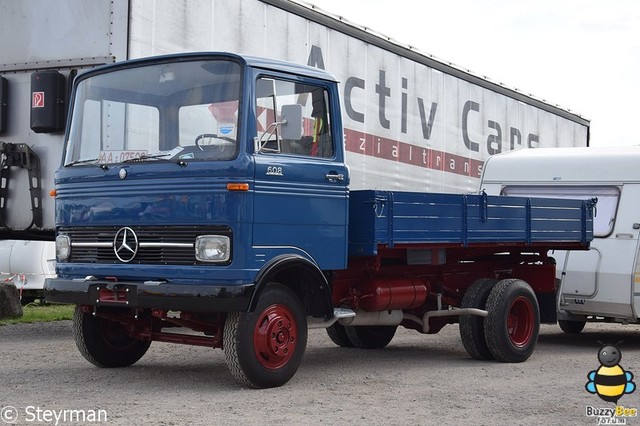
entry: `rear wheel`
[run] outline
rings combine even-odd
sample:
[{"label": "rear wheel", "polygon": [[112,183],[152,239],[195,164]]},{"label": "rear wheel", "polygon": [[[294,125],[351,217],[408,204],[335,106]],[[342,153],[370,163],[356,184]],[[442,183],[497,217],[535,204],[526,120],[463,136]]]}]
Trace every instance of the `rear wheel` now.
[{"label": "rear wheel", "polygon": [[368,349],[376,349],[385,347],[390,343],[394,336],[398,326],[345,326],[344,328],[347,336],[353,347]]},{"label": "rear wheel", "polygon": [[[461,315],[459,321],[459,329],[462,342],[467,352],[472,358],[480,360],[492,360],[493,356],[487,345],[484,328],[484,317],[476,315]],[[466,291],[461,302],[461,308],[476,308],[484,310],[490,293],[495,286],[498,280],[491,278],[477,279]]]},{"label": "rear wheel", "polygon": [[301,362],[307,344],[307,326],[305,312],[299,298],[288,288],[276,282],[267,285],[259,300],[255,310],[251,312],[233,312],[228,314],[224,327],[224,352],[228,367],[237,381],[241,384],[254,388],[265,388],[281,386],[293,377]]},{"label": "rear wheel", "polygon": [[350,348],[355,347],[351,341],[348,336],[344,326],[338,322],[336,322],[326,329],[328,335],[333,342],[337,345],[341,347],[345,347]]},{"label": "rear wheel", "polygon": [[34,296],[27,296],[23,295],[20,300],[22,306],[25,306],[36,301],[36,297]]},{"label": "rear wheel", "polygon": [[535,294],[527,283],[518,279],[505,279],[497,283],[489,295],[486,307],[489,315],[485,318],[485,335],[489,349],[495,360],[503,362],[522,362],[530,357],[535,347],[539,333],[540,319],[538,304]]},{"label": "rear wheel", "polygon": [[584,328],[586,324],[586,321],[576,321],[562,320],[558,320],[558,323],[562,331],[569,334],[579,334]]},{"label": "rear wheel", "polygon": [[145,354],[152,342],[135,339],[130,336],[125,326],[117,322],[94,316],[83,312],[78,305],[74,311],[73,324],[73,331],[76,344],[83,357],[93,364],[100,367],[125,367],[134,364]]}]

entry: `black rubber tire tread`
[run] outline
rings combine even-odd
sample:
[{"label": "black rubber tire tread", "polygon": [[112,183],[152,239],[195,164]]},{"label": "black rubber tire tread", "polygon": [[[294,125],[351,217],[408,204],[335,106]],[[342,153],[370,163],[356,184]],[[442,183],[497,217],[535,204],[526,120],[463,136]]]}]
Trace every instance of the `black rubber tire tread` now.
[{"label": "black rubber tire tread", "polygon": [[584,328],[586,324],[586,321],[576,321],[562,320],[558,320],[558,324],[562,331],[568,334],[579,334]]},{"label": "black rubber tire tread", "polygon": [[[484,325],[484,317],[473,315],[461,315],[459,319],[459,331],[463,345],[468,354],[473,358],[479,360],[490,360],[494,359],[488,347],[485,336]],[[492,278],[483,278],[475,281],[466,290],[461,302],[461,308],[472,308],[485,309],[487,300],[491,291],[499,280]]]},{"label": "black rubber tire tread", "polygon": [[397,326],[345,326],[344,328],[347,336],[353,346],[353,347],[367,349],[379,349],[388,345],[393,338],[397,329]]},{"label": "black rubber tire tread", "polygon": [[31,303],[34,303],[36,299],[36,297],[35,296],[31,296],[27,297],[23,296],[20,300],[22,306],[25,306]]},{"label": "black rubber tire tread", "polygon": [[344,326],[338,322],[336,322],[326,329],[328,335],[333,343],[340,347],[353,348],[354,346],[347,334]]},{"label": "black rubber tire tread", "polygon": [[225,359],[227,366],[237,382],[241,385],[253,387],[251,383],[244,374],[238,358],[237,349],[234,348],[236,344],[234,343],[237,339],[240,320],[240,312],[228,312],[224,325],[223,338],[223,348]]},{"label": "black rubber tire tread", "polygon": [[[224,324],[223,339],[224,353],[227,365],[236,381],[241,385],[258,389],[282,386],[294,376],[298,369],[306,349],[307,337],[307,322],[303,305],[293,291],[283,285],[276,283],[269,283],[261,295],[253,312],[232,312],[228,314]],[[277,369],[268,369],[260,363],[255,354],[253,335],[256,323],[262,313],[272,304],[279,304],[287,306],[293,314],[298,332],[298,336],[294,354],[288,363]]]},{"label": "black rubber tire tread", "polygon": [[[496,361],[510,363],[518,363],[527,360],[532,354],[538,339],[540,324],[539,308],[535,294],[532,289],[525,281],[518,279],[505,279],[498,282],[490,293],[486,307],[489,315],[485,318],[485,335],[489,349]],[[513,301],[520,296],[525,297],[532,306],[534,315],[532,332],[528,343],[524,347],[519,347],[513,344],[507,330],[508,315]]]},{"label": "black rubber tire tread", "polygon": [[[73,322],[73,332],[76,345],[79,351],[86,360],[99,367],[110,368],[127,367],[137,362],[147,351],[152,342],[135,339],[129,336],[124,327],[108,320],[85,313],[77,306],[74,311]],[[119,334],[117,341],[104,334],[104,329],[109,326],[113,327]]]}]

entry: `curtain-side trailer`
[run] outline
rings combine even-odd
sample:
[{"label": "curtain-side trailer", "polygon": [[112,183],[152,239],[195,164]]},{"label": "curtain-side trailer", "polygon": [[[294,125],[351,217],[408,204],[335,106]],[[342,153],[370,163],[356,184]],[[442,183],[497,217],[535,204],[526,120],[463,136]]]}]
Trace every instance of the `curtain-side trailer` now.
[{"label": "curtain-side trailer", "polygon": [[[0,84],[2,184],[0,191],[0,247],[8,256],[1,272],[25,290],[39,290],[43,276],[53,276],[52,245],[54,222],[54,199],[47,194],[53,187],[53,172],[60,163],[68,93],[74,76],[98,65],[161,54],[194,51],[227,51],[285,60],[324,69],[336,76],[340,84],[347,161],[354,189],[437,191],[463,193],[476,190],[485,159],[496,153],[523,148],[588,146],[589,122],[581,116],[479,76],[301,2],[285,0],[210,0],[188,1],[99,0],[90,5],[80,0],[55,3],[38,0],[0,0],[0,22],[4,34],[0,52]],[[23,261],[25,252],[40,253],[47,259],[32,255],[33,263]]]}]

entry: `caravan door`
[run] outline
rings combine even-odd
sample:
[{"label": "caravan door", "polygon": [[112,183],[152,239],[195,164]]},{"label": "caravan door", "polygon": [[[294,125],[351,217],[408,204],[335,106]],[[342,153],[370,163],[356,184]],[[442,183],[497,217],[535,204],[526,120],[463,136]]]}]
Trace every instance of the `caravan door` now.
[{"label": "caravan door", "polygon": [[640,304],[640,277],[637,291],[632,286],[632,268],[635,264],[638,247],[638,231],[633,229],[632,217],[628,215],[622,197],[624,185],[593,185],[559,186],[506,186],[503,191],[504,195],[548,197],[586,199],[598,198],[594,221],[594,238],[589,251],[556,252],[552,254],[556,259],[560,282],[560,309],[575,315],[592,315],[623,318],[635,318],[632,306],[632,296],[637,293]]}]

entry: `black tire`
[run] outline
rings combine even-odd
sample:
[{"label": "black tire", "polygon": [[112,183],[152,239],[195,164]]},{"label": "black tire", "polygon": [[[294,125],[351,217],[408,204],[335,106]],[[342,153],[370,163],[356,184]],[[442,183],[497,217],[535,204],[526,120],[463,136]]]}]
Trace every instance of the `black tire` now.
[{"label": "black tire", "polygon": [[336,322],[326,329],[327,333],[330,338],[337,346],[349,348],[353,348],[354,346],[347,334],[344,326],[338,322]]},{"label": "black tire", "polygon": [[558,320],[558,325],[560,326],[561,330],[568,334],[579,334],[584,328],[586,324],[586,321],[576,321],[562,320]]},{"label": "black tire", "polygon": [[534,292],[527,283],[519,279],[506,279],[498,282],[489,295],[486,307],[489,315],[485,318],[485,334],[488,347],[495,360],[508,363],[522,362],[529,358],[533,352],[537,341],[540,325],[540,317],[538,303]]},{"label": "black tire", "polygon": [[397,326],[345,326],[344,328],[347,336],[353,347],[367,349],[378,349],[387,346],[393,338],[397,329]]},{"label": "black tire", "polygon": [[[484,328],[484,317],[476,315],[461,315],[459,319],[459,329],[462,342],[467,352],[472,358],[480,360],[492,360],[493,356],[487,345]],[[498,279],[488,278],[475,280],[472,284],[465,292],[461,304],[461,308],[476,308],[484,310],[490,293],[497,283]]]},{"label": "black tire", "polygon": [[35,302],[36,298],[35,296],[27,297],[23,296],[20,300],[22,306],[26,306],[27,305]]},{"label": "black tire", "polygon": [[73,322],[73,331],[76,344],[83,357],[96,366],[110,368],[130,366],[139,360],[147,351],[151,342],[135,339],[130,336],[126,328],[122,324],[82,312],[81,308],[77,306],[74,313]]},{"label": "black tire", "polygon": [[281,386],[291,379],[297,371],[305,351],[307,340],[307,325],[304,307],[296,294],[281,284],[269,283],[260,297],[254,312],[233,312],[228,314],[225,322],[223,339],[225,359],[230,370],[237,382],[252,388],[267,388]]}]

